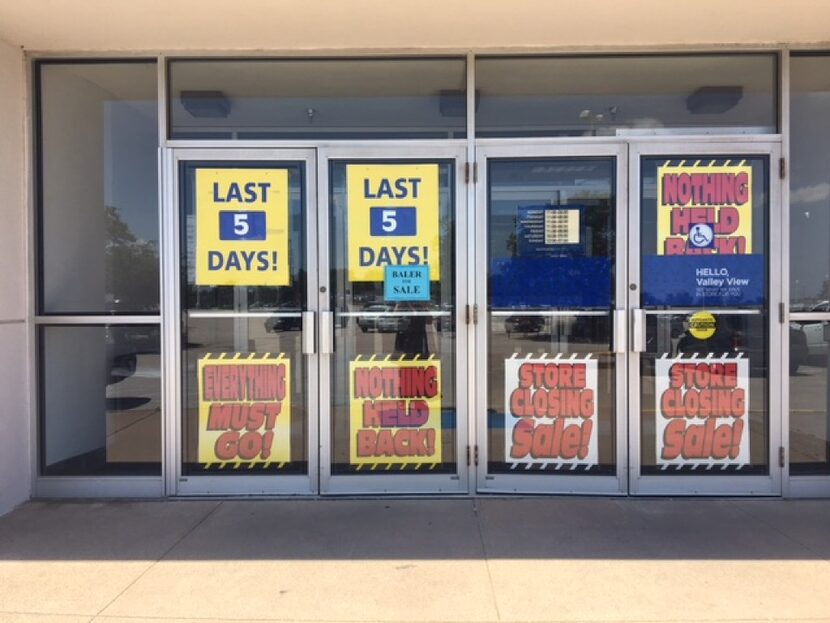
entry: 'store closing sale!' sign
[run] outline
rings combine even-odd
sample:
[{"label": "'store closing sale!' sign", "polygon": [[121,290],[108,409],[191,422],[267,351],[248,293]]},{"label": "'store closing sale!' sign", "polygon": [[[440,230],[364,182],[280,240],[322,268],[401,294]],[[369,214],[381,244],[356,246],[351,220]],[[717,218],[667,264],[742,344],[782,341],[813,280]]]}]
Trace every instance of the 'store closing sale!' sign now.
[{"label": "'store closing sale!' sign", "polygon": [[745,466],[750,463],[749,398],[749,361],[744,357],[710,356],[704,358],[679,356],[674,358],[663,357],[655,361],[656,419],[656,442],[657,464],[665,467],[720,468]]},{"label": "'store closing sale!' sign", "polygon": [[198,461],[207,467],[226,463],[256,465],[280,464],[291,461],[290,442],[291,385],[290,362],[285,356],[221,354],[216,356],[207,355],[198,361],[199,430],[198,449]]},{"label": "'store closing sale!' sign", "polygon": [[289,223],[288,172],[284,169],[264,169],[260,168],[240,169],[200,168],[195,171],[196,185],[195,205],[196,219],[196,285],[219,286],[281,286],[290,284],[289,257]]},{"label": "'store closing sale!' sign", "polygon": [[505,462],[515,467],[547,467],[555,465],[581,466],[588,468],[598,463],[597,437],[597,391],[598,375],[597,361],[589,356],[584,358],[563,358],[558,354],[555,358],[511,358],[505,360]]},{"label": "'store closing sale!' sign", "polygon": [[351,282],[384,282],[386,266],[404,267],[424,265],[429,267],[429,281],[438,281],[440,276],[439,213],[439,173],[437,164],[409,164],[403,165],[349,164],[347,168],[348,276]]},{"label": "'store closing sale!' sign", "polygon": [[359,358],[350,362],[350,463],[358,467],[385,465],[418,469],[426,465],[438,466],[442,461],[441,382],[440,361],[432,359],[385,358],[381,360],[372,357],[365,360]]}]

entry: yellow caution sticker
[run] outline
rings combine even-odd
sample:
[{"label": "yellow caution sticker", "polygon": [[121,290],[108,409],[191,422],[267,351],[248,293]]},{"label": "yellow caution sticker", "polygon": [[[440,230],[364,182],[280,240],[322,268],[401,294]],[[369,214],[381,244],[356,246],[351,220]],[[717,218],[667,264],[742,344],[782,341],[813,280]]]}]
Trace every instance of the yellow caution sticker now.
[{"label": "yellow caution sticker", "polygon": [[691,315],[689,322],[689,332],[695,339],[704,340],[711,338],[714,334],[716,329],[716,319],[711,313],[704,311],[698,311]]}]

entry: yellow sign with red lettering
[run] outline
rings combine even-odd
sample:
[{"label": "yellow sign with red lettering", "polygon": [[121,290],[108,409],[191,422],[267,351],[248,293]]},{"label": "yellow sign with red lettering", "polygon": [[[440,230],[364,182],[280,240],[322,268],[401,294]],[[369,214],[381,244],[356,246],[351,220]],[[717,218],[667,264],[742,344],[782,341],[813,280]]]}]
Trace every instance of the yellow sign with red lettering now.
[{"label": "yellow sign with red lettering", "polygon": [[244,464],[250,467],[291,462],[290,418],[291,412],[291,384],[290,361],[281,354],[277,356],[253,354],[243,355],[230,353],[213,356],[209,354],[198,360],[198,395],[199,415],[198,460],[207,468],[213,465],[229,463],[236,465]]},{"label": "yellow sign with red lettering", "polygon": [[667,162],[657,168],[657,255],[748,255],[752,253],[752,167],[744,162],[716,164],[711,161],[683,161],[676,165]]},{"label": "yellow sign with red lettering", "polygon": [[440,464],[442,460],[440,361],[432,359],[377,359],[373,357],[365,360],[359,358],[350,362],[350,427],[351,431],[350,460],[352,465],[361,466],[396,465],[402,469],[409,465],[415,467]]}]

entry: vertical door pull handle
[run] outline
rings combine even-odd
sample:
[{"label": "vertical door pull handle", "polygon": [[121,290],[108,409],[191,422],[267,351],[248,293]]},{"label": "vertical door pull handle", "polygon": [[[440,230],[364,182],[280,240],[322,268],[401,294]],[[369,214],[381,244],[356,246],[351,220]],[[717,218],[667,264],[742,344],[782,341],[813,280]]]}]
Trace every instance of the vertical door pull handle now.
[{"label": "vertical door pull handle", "polygon": [[302,353],[306,355],[313,355],[316,351],[316,337],[315,312],[310,311],[302,312]]},{"label": "vertical door pull handle", "polygon": [[625,309],[615,309],[613,312],[613,351],[618,354],[626,354],[628,345],[628,332],[627,313]]},{"label": "vertical door pull handle", "polygon": [[319,336],[320,334],[320,354],[331,354],[334,352],[333,343],[334,317],[334,313],[330,311],[325,311],[320,314]]},{"label": "vertical door pull handle", "polygon": [[632,350],[637,353],[645,352],[646,348],[646,337],[645,333],[646,315],[645,310],[641,309],[634,309],[632,312]]}]

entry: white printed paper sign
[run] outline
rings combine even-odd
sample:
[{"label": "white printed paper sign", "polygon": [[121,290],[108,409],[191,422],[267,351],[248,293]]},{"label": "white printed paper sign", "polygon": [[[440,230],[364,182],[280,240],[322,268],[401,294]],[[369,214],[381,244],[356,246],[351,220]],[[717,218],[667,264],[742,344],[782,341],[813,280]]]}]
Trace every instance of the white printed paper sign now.
[{"label": "white printed paper sign", "polygon": [[597,361],[589,356],[582,358],[563,358],[558,354],[554,359],[545,357],[529,359],[510,358],[505,360],[505,462],[515,467],[522,466],[529,470],[534,465],[545,468],[551,464],[588,468],[598,463],[597,436],[597,395],[598,373]]},{"label": "white printed paper sign", "polygon": [[745,466],[750,463],[749,406],[749,361],[742,357],[712,356],[701,358],[696,356],[686,357],[681,355],[674,358],[663,357],[655,361],[656,427],[656,444],[657,462],[660,466],[720,468]]}]

